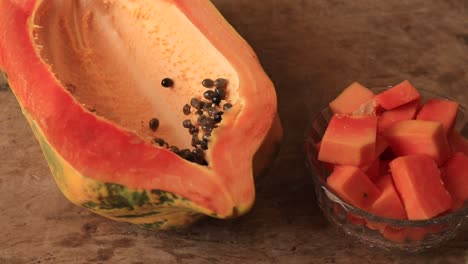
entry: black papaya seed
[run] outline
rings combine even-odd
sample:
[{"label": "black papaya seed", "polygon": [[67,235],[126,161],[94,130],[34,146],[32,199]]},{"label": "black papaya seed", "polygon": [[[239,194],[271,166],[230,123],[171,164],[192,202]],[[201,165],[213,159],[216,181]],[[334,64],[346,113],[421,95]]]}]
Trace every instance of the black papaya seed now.
[{"label": "black papaya seed", "polygon": [[216,91],[216,94],[221,98],[219,99],[224,100],[226,97],[226,93],[225,89],[221,88],[216,88],[215,93]]},{"label": "black papaya seed", "polygon": [[208,148],[208,141],[203,141],[200,143],[200,147],[204,150],[207,150]]},{"label": "black papaya seed", "polygon": [[199,133],[199,129],[196,127],[193,126],[189,128],[189,133],[192,135],[198,134]]},{"label": "black papaya seed", "polygon": [[169,146],[169,150],[175,153],[178,153],[180,151],[178,147],[174,146],[171,146],[170,148]]},{"label": "black papaya seed", "polygon": [[164,139],[160,138],[156,138],[155,137],[154,142],[160,146],[164,146],[166,143]]},{"label": "black papaya seed", "polygon": [[173,87],[174,83],[175,82],[171,79],[169,78],[165,78],[161,81],[161,85],[166,88],[168,88]]},{"label": "black papaya seed", "polygon": [[203,97],[207,100],[212,100],[212,98],[217,94],[214,91],[210,90],[206,91],[205,91],[203,95]]},{"label": "black papaya seed", "polygon": [[217,114],[218,112],[218,110],[214,107],[212,107],[208,109],[208,112],[210,116],[213,116]]},{"label": "black papaya seed", "polygon": [[222,100],[220,96],[219,95],[215,95],[212,99],[212,103],[216,105],[219,105],[220,104]]},{"label": "black papaya seed", "polygon": [[205,79],[202,81],[202,85],[206,88],[210,88],[214,87],[215,83],[212,79]]},{"label": "black papaya seed", "polygon": [[204,134],[202,138],[203,141],[208,141],[210,136],[212,135],[210,134]]},{"label": "black papaya seed", "polygon": [[199,103],[199,99],[197,98],[192,98],[190,102],[190,105],[195,108],[197,109],[197,107]]},{"label": "black papaya seed", "polygon": [[191,120],[187,119],[188,120],[184,120],[183,123],[183,127],[186,128],[191,128],[193,126],[191,122]]},{"label": "black papaya seed", "polygon": [[222,120],[222,115],[218,113],[218,114],[215,115],[214,118],[213,118],[216,123],[220,123]]},{"label": "black papaya seed", "polygon": [[186,104],[183,108],[183,112],[185,115],[189,115],[191,112],[191,106],[188,104]]},{"label": "black papaya seed", "polygon": [[214,84],[216,88],[226,88],[226,87],[228,83],[227,79],[221,78],[217,78],[219,79],[216,79]]},{"label": "black papaya seed", "polygon": [[226,111],[232,108],[234,106],[230,103],[225,103],[223,106],[223,110]]},{"label": "black papaya seed", "polygon": [[156,131],[159,127],[160,122],[159,121],[157,118],[154,118],[150,120],[149,123],[149,127],[151,130]]}]

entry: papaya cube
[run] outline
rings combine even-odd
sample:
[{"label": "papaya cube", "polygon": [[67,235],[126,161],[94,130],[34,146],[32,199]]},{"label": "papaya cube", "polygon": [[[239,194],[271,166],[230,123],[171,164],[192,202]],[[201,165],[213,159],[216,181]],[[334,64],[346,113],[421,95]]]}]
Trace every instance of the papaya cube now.
[{"label": "papaya cube", "polygon": [[347,87],[345,90],[343,90],[341,94],[329,104],[330,109],[336,114],[351,114],[360,108],[360,106],[364,104],[370,100],[374,97],[374,93],[367,88],[356,82]]},{"label": "papaya cube", "polygon": [[438,122],[418,120],[405,120],[407,121],[402,121],[395,124],[386,130],[384,135],[388,141],[393,152],[399,156],[403,156],[415,154],[424,154],[429,156],[436,160],[437,164],[442,165],[448,158],[450,154],[450,149],[442,124]]},{"label": "papaya cube", "polygon": [[432,233],[430,229],[432,228],[418,227],[413,227],[403,228],[401,227],[397,228],[389,226],[387,226],[383,232],[383,236],[387,239],[395,242],[402,243],[408,241],[418,242],[423,240],[427,234]]},{"label": "papaya cube", "polygon": [[456,153],[448,160],[443,169],[444,170],[443,179],[446,187],[448,191],[452,196],[453,199],[459,201],[458,204],[462,204],[464,201],[468,200],[468,156],[463,153]]},{"label": "papaya cube", "polygon": [[369,178],[371,181],[375,183],[376,182],[380,179],[381,176],[380,171],[380,159],[375,159],[374,162],[369,165],[363,166],[361,168]]},{"label": "papaya cube", "polygon": [[468,140],[465,138],[458,132],[454,130],[453,130],[449,133],[448,140],[453,154],[454,153],[461,152],[465,154],[466,155],[468,155]]},{"label": "papaya cube", "polygon": [[455,123],[458,111],[459,104],[455,102],[449,100],[443,99],[431,99],[426,102],[421,109],[417,115],[416,119],[421,120],[434,121],[441,122],[447,135],[452,129]]},{"label": "papaya cube", "polygon": [[327,183],[330,189],[336,192],[340,198],[352,205],[361,209],[366,210],[371,206],[380,194],[380,191],[358,167],[350,166],[336,166],[334,170],[327,179]]},{"label": "papaya cube", "polygon": [[376,148],[375,146],[376,152],[376,157],[374,161],[370,164],[366,165],[360,167],[366,174],[371,180],[371,181],[375,183],[376,182],[381,178],[382,174],[380,173],[380,169],[381,161],[379,157],[388,147],[389,146],[387,141],[384,137],[377,135],[376,140]]},{"label": "papaya cube", "polygon": [[389,173],[380,179],[376,184],[381,191],[380,195],[371,207],[370,212],[377,215],[388,218],[397,219],[407,219],[407,215],[403,204],[395,188],[392,177]]},{"label": "papaya cube", "polygon": [[[376,215],[383,217],[394,219],[407,219],[406,212],[402,202],[394,186],[391,174],[386,174],[388,175],[383,176],[377,181],[376,186],[380,189],[381,193],[380,195],[370,208],[370,212]],[[384,230],[387,224],[383,223],[375,222],[368,221],[367,225],[370,229],[377,230]]]},{"label": "papaya cube", "polygon": [[447,211],[452,207],[452,198],[445,188],[441,178],[441,174],[437,165],[433,159],[426,155],[411,155],[397,158],[390,163],[391,172],[397,190],[401,196],[409,220],[424,220],[429,219]]},{"label": "papaya cube", "polygon": [[375,96],[375,100],[377,105],[387,110],[391,110],[408,103],[417,100],[421,97],[419,93],[415,88],[409,81],[406,80],[401,83]]},{"label": "papaya cube", "polygon": [[407,229],[402,227],[398,227],[386,226],[384,230],[382,232],[383,237],[389,240],[394,242],[401,243],[405,242],[407,237]]},{"label": "papaya cube", "polygon": [[415,101],[408,103],[404,105],[391,110],[386,111],[381,114],[378,120],[378,133],[381,134],[388,128],[394,124],[400,121],[409,120],[414,119],[417,113],[420,104],[420,100],[415,100]]},{"label": "papaya cube", "polygon": [[378,135],[376,137],[376,157],[379,157],[382,153],[386,152],[385,151],[389,146],[389,142],[387,141],[385,137]]},{"label": "papaya cube", "polygon": [[377,124],[377,116],[356,116],[334,115],[331,120],[322,140],[321,146],[318,157],[320,161],[343,165],[352,165],[357,166],[369,164],[375,159],[376,132]]}]

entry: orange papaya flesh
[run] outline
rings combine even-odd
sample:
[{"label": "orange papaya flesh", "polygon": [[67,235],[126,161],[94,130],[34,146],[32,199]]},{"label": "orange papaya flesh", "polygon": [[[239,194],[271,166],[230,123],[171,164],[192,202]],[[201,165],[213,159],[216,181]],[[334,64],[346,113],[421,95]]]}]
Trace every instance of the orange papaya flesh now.
[{"label": "orange papaya flesh", "polygon": [[376,158],[380,157],[380,155],[386,151],[389,146],[389,142],[385,139],[386,138],[380,135],[377,135],[376,138]]},{"label": "orange papaya flesh", "polygon": [[381,163],[379,159],[377,159],[369,165],[360,167],[363,171],[369,178],[374,183],[378,181],[382,175],[380,173],[380,163]]},{"label": "orange papaya flesh", "polygon": [[383,136],[377,135],[376,140],[376,145],[375,160],[369,165],[361,166],[361,168],[371,180],[372,182],[376,183],[384,174],[381,173],[381,169],[382,161],[379,156],[387,149],[389,145],[387,141]]},{"label": "orange papaya flesh", "polygon": [[390,163],[391,172],[397,190],[400,195],[406,211],[409,220],[425,220],[439,215],[449,210],[452,205],[452,198],[444,186],[441,177],[440,171],[435,161],[430,157],[426,155],[411,155],[397,158]]},{"label": "orange papaya flesh", "polygon": [[381,195],[377,199],[372,206],[370,210],[375,214],[383,217],[395,219],[407,219],[407,215],[405,209],[398,193],[397,192],[393,182],[392,176],[389,173],[380,179],[376,184],[381,191]]},{"label": "orange papaya flesh", "polygon": [[[246,213],[254,202],[254,173],[266,168],[281,140],[282,132],[276,109],[276,96],[273,85],[263,70],[254,52],[223,18],[209,1],[163,0],[138,2],[128,1],[95,1],[91,2],[71,1],[17,1],[1,0],[0,5],[0,30],[9,37],[0,39],[0,67],[8,75],[10,85],[31,125],[35,127],[42,147],[56,153],[55,159],[47,161],[70,165],[70,171],[53,171],[55,178],[66,178],[73,182],[85,180],[100,184],[114,184],[124,190],[160,191],[191,202],[187,205],[171,208],[195,215],[199,213],[222,218],[231,217]],[[200,142],[207,131],[211,132],[205,145],[195,144],[204,152],[202,165],[168,147],[164,142],[183,149],[191,149],[192,137],[182,126],[184,119],[190,119],[193,126],[198,126],[197,103],[186,116],[184,107],[194,99],[208,102],[218,112],[225,112],[214,127],[198,127]],[[218,79],[216,94],[219,98],[205,99],[204,92],[210,90],[200,83],[207,78]],[[73,202],[81,204],[84,190],[67,190],[73,185],[63,185],[61,189]],[[97,213],[107,214],[98,207]],[[209,109],[202,108],[204,116]],[[163,143],[154,138],[164,139]]]},{"label": "orange papaya flesh", "polygon": [[390,127],[394,124],[401,121],[414,119],[418,110],[420,104],[420,100],[416,100],[411,102],[391,110],[386,111],[382,113],[379,117],[378,124],[378,133],[380,134],[384,133],[385,130]]},{"label": "orange papaya flesh", "polygon": [[429,99],[423,106],[418,113],[416,119],[421,120],[434,121],[442,123],[446,135],[449,135],[453,128],[455,123],[458,111],[459,105],[458,103],[449,100],[443,99]]},{"label": "orange papaya flesh", "polygon": [[411,102],[417,100],[421,97],[419,93],[416,89],[409,81],[406,80],[401,83],[375,96],[375,100],[377,105],[387,110],[391,110]]},{"label": "orange papaya flesh", "polygon": [[407,120],[396,123],[385,131],[384,135],[388,141],[392,150],[396,155],[401,156],[416,154],[425,154],[435,159],[438,165],[442,165],[447,160],[450,155],[450,148],[441,123],[432,121],[414,120]]},{"label": "orange papaya flesh", "polygon": [[[381,191],[380,195],[372,205],[370,209],[370,212],[376,215],[387,218],[394,219],[407,219],[406,211],[400,198],[395,188],[392,177],[389,173],[379,179],[376,185]],[[372,229],[381,230],[385,229],[386,223],[375,223],[368,221],[367,226]]]},{"label": "orange papaya flesh", "polygon": [[359,83],[355,82],[342,91],[339,96],[332,101],[329,105],[330,109],[336,114],[352,114],[360,108],[364,104],[371,100],[374,96],[373,92]]},{"label": "orange papaya flesh", "polygon": [[358,167],[350,166],[336,166],[334,170],[327,179],[327,185],[343,199],[347,202],[354,206],[364,210],[368,209],[380,194],[380,191]]},{"label": "orange papaya flesh", "polygon": [[394,242],[401,243],[405,242],[407,237],[407,232],[406,228],[400,228],[389,226],[385,226],[385,228],[381,232],[384,238]]},{"label": "orange papaya flesh", "polygon": [[427,228],[419,227],[397,228],[389,226],[386,226],[384,230],[382,231],[381,232],[384,237],[389,240],[395,242],[399,243],[403,243],[408,241],[412,242],[416,242],[421,241],[430,233]]},{"label": "orange papaya flesh", "polygon": [[453,130],[449,133],[448,138],[452,153],[462,152],[463,153],[466,155],[468,155],[468,140],[465,138],[458,132],[454,130]]},{"label": "orange papaya flesh", "polygon": [[443,175],[443,179],[445,186],[450,194],[454,200],[454,207],[461,207],[466,200],[468,200],[468,156],[463,153],[456,153],[449,159],[442,169],[444,171]]},{"label": "orange papaya flesh", "polygon": [[[333,171],[335,165],[331,163],[327,162],[321,162],[321,165],[325,168],[328,173],[329,171],[329,173]],[[321,147],[321,143],[323,142],[320,142],[322,141],[318,142],[315,146],[318,152],[320,152]]]},{"label": "orange papaya flesh", "polygon": [[377,124],[377,118],[374,116],[355,116],[335,115],[332,118],[323,137],[320,150],[318,157],[320,161],[343,165],[352,165],[357,166],[369,164],[375,159],[376,130]]}]

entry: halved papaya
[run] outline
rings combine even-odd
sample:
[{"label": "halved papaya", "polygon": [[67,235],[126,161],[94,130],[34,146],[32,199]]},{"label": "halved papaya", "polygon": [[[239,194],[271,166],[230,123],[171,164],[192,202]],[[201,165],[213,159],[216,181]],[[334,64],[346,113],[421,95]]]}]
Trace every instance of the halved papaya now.
[{"label": "halved papaya", "polygon": [[113,219],[139,224],[151,228],[175,228],[185,226],[204,215],[220,218],[227,218],[244,214],[251,208],[255,198],[254,177],[267,167],[278,148],[282,135],[281,125],[278,116],[275,90],[252,49],[232,28],[209,1],[179,0],[160,0],[124,1],[0,0],[0,32],[8,38],[0,38],[0,67],[8,75],[9,83],[40,143],[59,187],[70,201]]}]

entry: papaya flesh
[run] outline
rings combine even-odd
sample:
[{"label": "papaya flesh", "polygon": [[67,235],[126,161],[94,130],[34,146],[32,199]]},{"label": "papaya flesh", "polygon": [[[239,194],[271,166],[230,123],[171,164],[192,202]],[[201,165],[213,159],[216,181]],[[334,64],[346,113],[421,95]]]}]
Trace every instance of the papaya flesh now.
[{"label": "papaya flesh", "polygon": [[276,92],[272,83],[263,70],[253,50],[233,29],[209,1],[193,0],[92,1],[32,0],[0,0],[0,31],[9,38],[0,38],[0,68],[7,74],[9,83],[42,148],[58,186],[70,201],[111,219],[138,224],[148,228],[161,229],[184,227],[205,215],[223,219],[243,215],[252,207],[255,197],[254,177],[262,172],[275,156],[282,138],[282,128],[277,112]]}]

